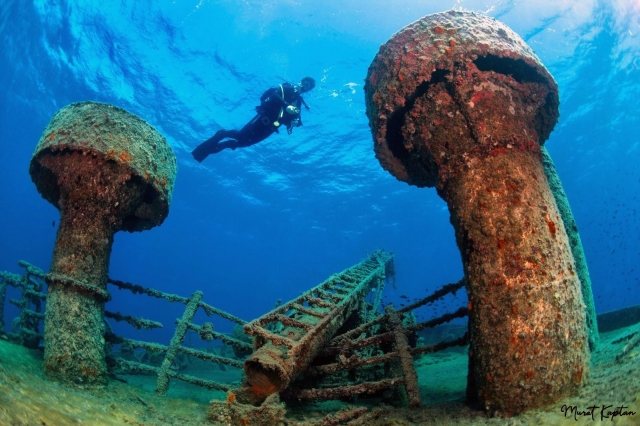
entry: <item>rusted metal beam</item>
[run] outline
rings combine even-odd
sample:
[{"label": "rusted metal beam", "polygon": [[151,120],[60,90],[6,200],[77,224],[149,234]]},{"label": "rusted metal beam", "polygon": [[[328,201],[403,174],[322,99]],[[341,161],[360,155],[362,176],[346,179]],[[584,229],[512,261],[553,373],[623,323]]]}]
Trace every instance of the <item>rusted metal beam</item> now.
[{"label": "rusted metal beam", "polygon": [[389,362],[398,357],[398,355],[395,351],[387,354],[369,357],[370,358],[361,358],[356,355],[337,363],[327,364],[310,368],[304,373],[313,377],[326,375],[345,370],[377,364],[385,362]]},{"label": "rusted metal beam", "polygon": [[450,347],[467,345],[469,343],[468,334],[469,333],[465,333],[464,335],[457,339],[450,341],[439,342],[439,343],[432,345],[419,347],[411,349],[411,355],[419,355],[441,351]]},{"label": "rusted metal beam", "polygon": [[[260,338],[256,343],[261,345],[245,362],[245,371],[253,396],[260,400],[273,393],[283,391],[297,375],[304,371],[349,316],[353,312],[361,306],[365,297],[380,281],[386,279],[386,270],[392,270],[389,264],[393,262],[393,255],[383,251],[377,251],[364,261],[331,277],[323,283],[308,291],[299,297],[279,307],[246,325],[244,329],[246,333]],[[281,322],[285,327],[279,332],[266,331],[267,324]],[[304,310],[296,311],[298,305],[304,306]],[[307,311],[313,311],[318,313],[311,314]]]},{"label": "rusted metal beam", "polygon": [[394,337],[394,342],[393,347],[398,357],[398,363],[404,379],[404,384],[409,407],[414,408],[420,407],[421,403],[419,391],[417,374],[415,370],[408,340],[406,333],[406,329],[403,327],[402,320],[399,314],[390,306],[385,308],[388,319],[388,324]]},{"label": "rusted metal beam", "polygon": [[407,332],[415,332],[423,330],[428,328],[432,328],[445,323],[457,318],[462,318],[468,316],[470,310],[466,307],[462,307],[452,313],[443,314],[442,316],[411,326],[407,327]]},{"label": "rusted metal beam", "polygon": [[441,299],[445,296],[449,294],[455,294],[459,290],[464,287],[466,282],[464,278],[455,283],[452,283],[445,285],[430,295],[412,304],[398,310],[397,313],[403,313],[411,311],[427,304],[432,303]]},{"label": "rusted metal beam", "polygon": [[319,399],[322,400],[334,400],[349,397],[354,395],[373,394],[385,389],[405,384],[403,378],[393,378],[391,379],[386,379],[375,382],[367,382],[349,386],[343,386],[331,388],[313,389],[295,389],[287,390],[284,394],[285,399],[311,400]]}]

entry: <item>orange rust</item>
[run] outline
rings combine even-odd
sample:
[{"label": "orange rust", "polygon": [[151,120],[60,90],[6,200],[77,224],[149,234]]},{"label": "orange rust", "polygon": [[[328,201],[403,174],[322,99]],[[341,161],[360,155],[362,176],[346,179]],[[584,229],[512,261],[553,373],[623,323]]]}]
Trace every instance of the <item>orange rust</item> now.
[{"label": "orange rust", "polygon": [[48,137],[49,142],[50,141],[54,138],[56,133],[54,132],[56,131],[52,131]]},{"label": "orange rust", "polygon": [[554,222],[548,218],[546,218],[546,221],[550,232],[553,238],[556,234],[556,226]]},{"label": "orange rust", "polygon": [[87,367],[83,367],[82,369],[82,373],[86,376],[98,377],[99,374],[98,371],[92,368]]},{"label": "orange rust", "polygon": [[579,366],[579,367],[574,374],[574,379],[577,383],[581,383],[582,381],[583,374],[584,368],[583,366]]},{"label": "orange rust", "polygon": [[276,386],[271,384],[269,386],[263,387],[259,385],[251,385],[250,387],[250,391],[255,395],[260,398],[264,398],[270,395],[274,392],[276,391]]},{"label": "orange rust", "polygon": [[446,31],[445,30],[443,27],[438,25],[433,28],[433,32],[436,34],[442,34]]},{"label": "orange rust", "polygon": [[227,396],[226,400],[228,404],[230,404],[236,402],[237,397],[236,396],[233,392],[229,391],[227,394]]},{"label": "orange rust", "polygon": [[[472,97],[471,102],[475,103],[479,101],[483,96],[482,92],[478,92]],[[486,126],[483,122],[483,126],[485,126],[486,128]]]},{"label": "orange rust", "polygon": [[493,157],[495,157],[501,154],[504,154],[508,152],[507,149],[507,148],[502,147],[499,147],[492,149],[489,151],[489,155]]},{"label": "orange rust", "polygon": [[129,153],[125,151],[122,151],[118,156],[123,162],[127,163],[131,161],[131,157]]}]

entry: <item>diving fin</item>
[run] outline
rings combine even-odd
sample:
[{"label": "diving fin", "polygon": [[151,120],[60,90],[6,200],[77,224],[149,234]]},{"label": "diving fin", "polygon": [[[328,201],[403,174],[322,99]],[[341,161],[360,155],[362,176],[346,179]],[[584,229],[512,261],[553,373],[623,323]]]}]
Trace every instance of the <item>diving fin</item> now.
[{"label": "diving fin", "polygon": [[200,163],[206,159],[208,155],[219,152],[221,150],[216,148],[220,140],[220,135],[221,131],[217,131],[216,134],[198,146],[192,151],[192,155],[196,161],[200,162]]}]

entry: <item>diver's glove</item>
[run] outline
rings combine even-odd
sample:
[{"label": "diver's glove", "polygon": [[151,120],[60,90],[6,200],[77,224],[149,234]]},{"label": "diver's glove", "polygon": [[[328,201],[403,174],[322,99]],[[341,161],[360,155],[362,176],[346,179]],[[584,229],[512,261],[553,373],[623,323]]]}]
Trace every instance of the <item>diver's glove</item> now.
[{"label": "diver's glove", "polygon": [[300,112],[299,108],[298,108],[294,106],[290,105],[286,107],[286,111],[288,114],[295,115],[299,113]]}]

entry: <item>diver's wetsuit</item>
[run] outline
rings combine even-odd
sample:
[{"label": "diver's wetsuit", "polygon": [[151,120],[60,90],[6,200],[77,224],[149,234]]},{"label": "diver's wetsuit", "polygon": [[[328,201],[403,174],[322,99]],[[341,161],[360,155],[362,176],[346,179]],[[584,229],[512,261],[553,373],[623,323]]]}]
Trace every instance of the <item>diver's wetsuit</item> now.
[{"label": "diver's wetsuit", "polygon": [[[266,91],[261,97],[261,105],[256,107],[257,115],[240,130],[220,130],[213,136],[193,150],[192,155],[198,162],[202,162],[208,155],[219,152],[227,148],[235,149],[239,147],[247,147],[262,141],[273,133],[278,131],[279,126],[285,125],[289,134],[294,126],[302,125],[299,110],[304,101],[296,86],[286,82]],[[290,114],[285,109],[290,105],[298,109],[298,114]],[[221,142],[224,138],[229,138],[228,140]]]}]

